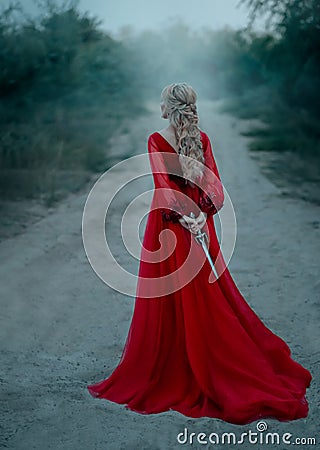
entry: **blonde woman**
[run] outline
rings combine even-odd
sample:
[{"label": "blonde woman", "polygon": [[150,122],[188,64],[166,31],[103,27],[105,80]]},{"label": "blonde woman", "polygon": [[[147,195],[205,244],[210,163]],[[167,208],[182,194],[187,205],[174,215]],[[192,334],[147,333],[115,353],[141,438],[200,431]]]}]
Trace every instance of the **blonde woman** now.
[{"label": "blonde woman", "polygon": [[[212,217],[224,206],[223,188],[208,135],[198,127],[197,97],[193,88],[186,83],[174,83],[162,90],[161,116],[169,120],[169,126],[148,136],[148,150],[155,188],[144,236],[134,312],[129,331],[119,364],[108,378],[87,387],[92,396],[123,404],[128,408],[139,413],[148,414],[174,410],[190,417],[212,417],[236,424],[243,424],[267,417],[285,421],[306,417],[308,413],[308,405],[305,394],[312,378],[310,372],[292,359],[289,347],[281,338],[268,329],[249,306],[237,288],[222,257]],[[208,281],[213,271],[194,235],[200,231],[208,235],[208,248],[219,274],[213,283]]]}]

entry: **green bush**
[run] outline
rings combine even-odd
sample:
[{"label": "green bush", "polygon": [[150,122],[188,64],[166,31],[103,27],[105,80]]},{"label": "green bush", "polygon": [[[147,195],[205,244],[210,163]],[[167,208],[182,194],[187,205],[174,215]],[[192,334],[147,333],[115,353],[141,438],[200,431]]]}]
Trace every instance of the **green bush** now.
[{"label": "green bush", "polygon": [[[72,2],[62,6],[50,1],[38,19],[21,20],[22,9],[12,6],[2,12],[0,19],[0,167],[6,174],[0,183],[0,191],[4,196],[18,192],[17,185],[28,194],[42,190],[37,180],[44,179],[43,190],[47,190],[46,182],[47,176],[25,176],[25,170],[42,174],[55,173],[60,170],[89,171],[99,171],[108,166],[108,144],[112,135],[126,117],[144,112],[141,106],[142,89],[134,54],[121,42],[101,31],[97,20],[79,12]],[[18,178],[20,169],[23,182],[10,182],[9,170],[14,170],[14,178]]]}]

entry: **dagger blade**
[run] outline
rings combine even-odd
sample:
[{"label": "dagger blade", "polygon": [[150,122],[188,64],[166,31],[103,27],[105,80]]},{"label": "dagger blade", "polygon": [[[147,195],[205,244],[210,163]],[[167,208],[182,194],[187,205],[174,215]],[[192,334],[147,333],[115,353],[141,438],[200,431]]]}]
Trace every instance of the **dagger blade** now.
[{"label": "dagger blade", "polygon": [[[209,262],[216,279],[218,278],[218,274],[213,262],[207,246],[206,241],[208,242],[208,237],[205,231],[198,230],[197,234],[195,235],[195,239],[197,243],[201,245],[204,252]],[[190,214],[190,218],[194,219],[195,215],[192,211]]]}]

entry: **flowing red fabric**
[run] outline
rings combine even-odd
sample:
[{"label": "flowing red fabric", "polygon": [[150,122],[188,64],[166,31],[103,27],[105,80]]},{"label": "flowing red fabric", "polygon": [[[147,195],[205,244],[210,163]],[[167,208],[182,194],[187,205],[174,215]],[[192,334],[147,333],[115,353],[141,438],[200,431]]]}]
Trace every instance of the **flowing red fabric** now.
[{"label": "flowing red fabric", "polygon": [[[305,395],[312,379],[311,372],[292,359],[289,347],[282,339],[267,328],[247,303],[236,286],[221,255],[213,217],[223,206],[224,199],[223,188],[207,134],[200,130],[207,172],[203,178],[205,183],[202,187],[186,184],[181,172],[178,153],[158,131],[148,137],[148,149],[155,187],[154,194],[144,234],[134,311],[130,327],[119,364],[107,379],[86,386],[92,396],[123,404],[129,409],[144,414],[151,414],[174,410],[188,417],[212,417],[236,424],[245,424],[261,418],[274,418],[284,422],[308,416],[308,404]],[[202,209],[209,214],[204,229],[209,237],[209,251],[216,264],[220,276],[213,282],[208,282],[212,271],[200,245],[196,243],[193,235],[177,221],[181,214],[198,213]]]}]

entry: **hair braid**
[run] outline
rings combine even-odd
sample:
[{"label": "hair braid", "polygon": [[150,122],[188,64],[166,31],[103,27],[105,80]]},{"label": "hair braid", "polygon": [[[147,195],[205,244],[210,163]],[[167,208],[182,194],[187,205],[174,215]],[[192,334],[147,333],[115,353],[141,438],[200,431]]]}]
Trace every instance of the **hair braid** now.
[{"label": "hair braid", "polygon": [[[161,95],[165,105],[169,119],[175,130],[176,144],[179,150],[179,160],[185,180],[195,181],[198,177],[201,178],[203,174],[203,169],[202,165],[205,162],[203,152],[200,130],[198,126],[199,119],[198,118],[196,103],[197,97],[196,93],[191,86],[184,82],[171,84],[163,89]],[[190,158],[183,158],[187,156]]]}]

